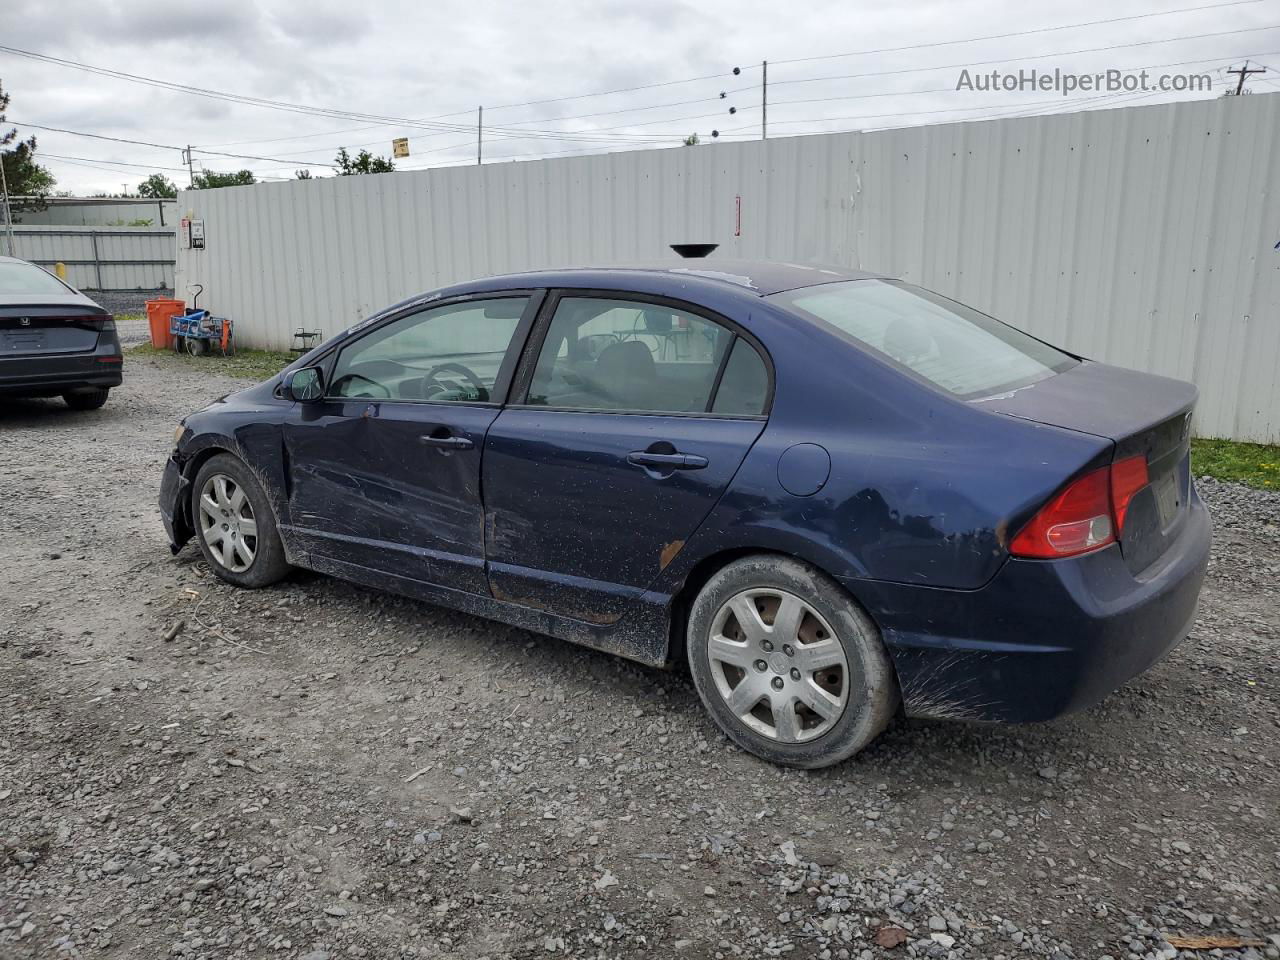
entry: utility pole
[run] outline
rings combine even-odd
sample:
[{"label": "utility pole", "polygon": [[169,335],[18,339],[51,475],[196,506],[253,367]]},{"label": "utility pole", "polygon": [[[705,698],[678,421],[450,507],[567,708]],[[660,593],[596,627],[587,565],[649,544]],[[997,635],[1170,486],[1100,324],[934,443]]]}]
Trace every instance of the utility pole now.
[{"label": "utility pole", "polygon": [[1244,67],[1240,69],[1232,69],[1225,71],[1229,74],[1237,74],[1239,78],[1236,90],[1234,95],[1238,96],[1243,94],[1243,87],[1246,77],[1251,74],[1260,74],[1266,72],[1265,68],[1254,68],[1250,69],[1246,60]]},{"label": "utility pole", "polygon": [[0,196],[3,200],[3,207],[5,222],[7,255],[13,257],[17,255],[14,240],[12,224],[12,210],[10,204],[7,183],[7,179],[5,175],[2,155],[0,155]]},{"label": "utility pole", "polygon": [[482,162],[483,128],[483,106],[478,106],[477,137],[477,163],[479,166]]},{"label": "utility pole", "polygon": [[761,130],[762,140],[767,139],[767,60],[762,62],[762,117]]},{"label": "utility pole", "polygon": [[192,157],[192,150],[189,144],[183,152],[183,160],[188,167],[189,173],[189,188],[194,188],[194,181]]}]

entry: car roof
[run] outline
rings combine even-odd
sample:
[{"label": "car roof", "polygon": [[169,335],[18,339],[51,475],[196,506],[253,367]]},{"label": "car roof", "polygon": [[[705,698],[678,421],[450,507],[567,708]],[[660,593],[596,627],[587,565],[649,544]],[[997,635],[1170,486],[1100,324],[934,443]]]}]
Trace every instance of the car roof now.
[{"label": "car roof", "polygon": [[523,272],[492,277],[466,284],[468,288],[484,286],[490,289],[517,286],[540,287],[577,287],[607,289],[625,289],[635,280],[664,278],[685,283],[692,281],[761,296],[820,284],[863,279],[882,279],[881,275],[836,266],[806,265],[782,262],[727,259],[710,257],[681,259],[648,263],[611,266],[576,267]]}]

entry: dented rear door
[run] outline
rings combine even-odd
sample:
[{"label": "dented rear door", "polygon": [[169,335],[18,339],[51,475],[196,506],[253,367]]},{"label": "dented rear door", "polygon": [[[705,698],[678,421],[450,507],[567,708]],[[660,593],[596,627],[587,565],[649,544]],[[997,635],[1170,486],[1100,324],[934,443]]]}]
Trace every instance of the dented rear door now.
[{"label": "dented rear door", "polygon": [[[489,430],[482,465],[489,583],[496,598],[594,624],[610,624],[621,618],[677,554],[720,497],[763,428],[763,420],[507,408]],[[657,459],[647,464],[634,455],[650,450],[661,456],[695,458],[687,463]]]}]

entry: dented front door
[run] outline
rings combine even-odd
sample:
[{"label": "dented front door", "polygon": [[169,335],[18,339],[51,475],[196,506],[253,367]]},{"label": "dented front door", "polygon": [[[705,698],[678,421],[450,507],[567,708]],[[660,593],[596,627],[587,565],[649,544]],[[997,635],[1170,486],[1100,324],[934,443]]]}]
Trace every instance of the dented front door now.
[{"label": "dented front door", "polygon": [[290,467],[292,533],[308,552],[341,564],[381,571],[391,576],[486,595],[480,489],[480,461],[485,433],[497,413],[496,407],[455,404],[412,404],[353,399],[335,399],[298,407],[285,426],[285,445]]}]

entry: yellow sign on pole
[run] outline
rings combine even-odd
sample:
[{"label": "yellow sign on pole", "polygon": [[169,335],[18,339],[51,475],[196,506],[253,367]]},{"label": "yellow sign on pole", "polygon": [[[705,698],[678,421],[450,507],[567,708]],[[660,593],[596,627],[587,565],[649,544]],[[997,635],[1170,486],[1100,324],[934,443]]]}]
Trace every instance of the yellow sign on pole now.
[{"label": "yellow sign on pole", "polygon": [[409,157],[409,143],[407,138],[395,138],[392,142],[393,157],[398,158]]}]

